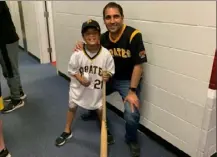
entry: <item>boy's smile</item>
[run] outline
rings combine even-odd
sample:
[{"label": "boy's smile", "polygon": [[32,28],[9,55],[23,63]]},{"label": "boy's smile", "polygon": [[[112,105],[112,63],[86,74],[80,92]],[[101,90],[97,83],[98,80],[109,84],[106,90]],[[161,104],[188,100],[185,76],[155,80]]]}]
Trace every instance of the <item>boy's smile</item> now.
[{"label": "boy's smile", "polygon": [[85,32],[83,36],[85,41],[88,45],[95,45],[99,44],[100,36],[99,32],[94,28],[88,28]]}]

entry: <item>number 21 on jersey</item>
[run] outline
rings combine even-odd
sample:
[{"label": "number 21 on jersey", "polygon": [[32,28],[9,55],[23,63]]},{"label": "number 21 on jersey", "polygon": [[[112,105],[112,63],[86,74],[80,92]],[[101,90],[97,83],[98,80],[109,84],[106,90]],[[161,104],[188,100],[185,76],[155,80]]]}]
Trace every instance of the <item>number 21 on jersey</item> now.
[{"label": "number 21 on jersey", "polygon": [[104,82],[98,79],[97,78],[94,82],[94,88],[97,89],[102,89],[103,83]]}]

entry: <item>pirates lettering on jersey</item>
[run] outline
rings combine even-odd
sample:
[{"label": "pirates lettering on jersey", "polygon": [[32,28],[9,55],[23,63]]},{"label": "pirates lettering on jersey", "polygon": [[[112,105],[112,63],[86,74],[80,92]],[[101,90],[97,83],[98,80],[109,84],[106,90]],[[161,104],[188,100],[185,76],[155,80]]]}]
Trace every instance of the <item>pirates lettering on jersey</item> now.
[{"label": "pirates lettering on jersey", "polygon": [[[80,67],[79,71],[82,75],[84,72],[90,73],[88,74],[93,74],[97,75],[101,77],[102,75],[102,68],[94,65],[92,65],[88,66]],[[103,81],[99,79],[94,79],[96,80],[93,80],[95,90],[96,89],[102,89],[103,83]]]},{"label": "pirates lettering on jersey", "polygon": [[110,51],[110,52],[113,57],[130,58],[131,57],[131,53],[130,50],[121,48],[113,48],[108,50]]},{"label": "pirates lettering on jersey", "polygon": [[90,66],[79,67],[81,68],[79,70],[82,75],[84,71],[85,72],[91,74],[96,74],[100,76],[102,76],[102,68],[94,65],[90,65]]},{"label": "pirates lettering on jersey", "polygon": [[120,33],[115,40],[108,31],[102,34],[101,38],[101,42],[102,46],[103,46],[109,50],[114,59],[115,65],[115,75],[112,77],[119,80],[131,80],[132,75],[133,71],[135,65],[142,64],[147,61],[144,44],[143,45],[142,35],[140,31],[132,27],[128,26],[124,24]]}]

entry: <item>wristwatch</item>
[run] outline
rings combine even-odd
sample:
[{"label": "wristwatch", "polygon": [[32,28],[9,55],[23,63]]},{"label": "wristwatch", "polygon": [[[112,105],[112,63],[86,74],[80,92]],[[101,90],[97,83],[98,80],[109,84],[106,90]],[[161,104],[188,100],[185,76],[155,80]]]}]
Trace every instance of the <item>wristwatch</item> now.
[{"label": "wristwatch", "polygon": [[136,92],[136,88],[131,87],[129,88],[132,92]]}]

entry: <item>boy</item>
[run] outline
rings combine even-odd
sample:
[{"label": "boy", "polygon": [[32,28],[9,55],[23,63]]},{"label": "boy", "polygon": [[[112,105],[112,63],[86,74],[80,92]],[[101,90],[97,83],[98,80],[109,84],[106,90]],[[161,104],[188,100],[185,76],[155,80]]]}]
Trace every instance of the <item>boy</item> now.
[{"label": "boy", "polygon": [[82,26],[82,36],[86,44],[84,44],[84,48],[81,52],[77,53],[73,53],[70,60],[68,68],[68,72],[71,77],[70,89],[69,94],[69,109],[67,113],[67,120],[64,132],[56,140],[56,146],[62,146],[66,141],[72,137],[71,126],[77,109],[77,105],[85,109],[90,110],[96,110],[101,123],[102,107],[102,89],[103,81],[108,81],[111,76],[114,75],[115,70],[114,61],[112,56],[109,51],[100,45],[100,28],[99,23],[93,20],[89,20],[84,22]]}]

